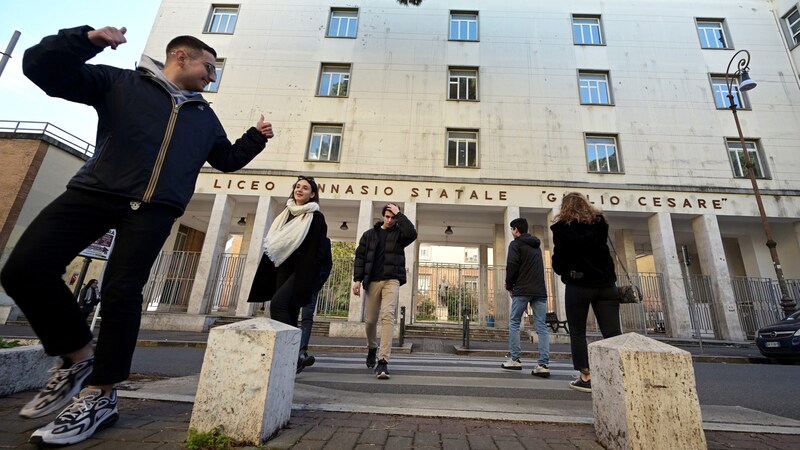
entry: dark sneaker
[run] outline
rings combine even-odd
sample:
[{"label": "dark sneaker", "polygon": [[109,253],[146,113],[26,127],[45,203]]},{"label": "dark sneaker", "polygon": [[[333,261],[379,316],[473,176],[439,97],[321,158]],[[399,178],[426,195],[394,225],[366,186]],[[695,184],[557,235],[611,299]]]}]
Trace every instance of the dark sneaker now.
[{"label": "dark sneaker", "polygon": [[368,354],[366,358],[366,366],[369,368],[374,368],[376,364],[376,358],[377,348],[369,348],[368,350]]},{"label": "dark sneaker", "polygon": [[20,410],[20,416],[27,418],[39,418],[63,409],[80,391],[86,378],[91,374],[93,368],[94,356],[83,361],[77,362],[67,367],[65,358],[59,358],[55,365],[48,371],[52,374],[43,389],[29,402]]},{"label": "dark sneaker", "polygon": [[388,369],[388,361],[382,359],[377,362],[377,366],[375,370],[378,379],[390,379],[390,375]]},{"label": "dark sneaker", "polygon": [[307,367],[312,366],[315,362],[315,357],[307,354],[307,352],[304,352],[299,355],[296,370],[296,375],[303,371]]},{"label": "dark sneaker", "polygon": [[579,378],[569,383],[569,387],[576,390],[583,392],[590,393],[592,392],[591,385],[591,380],[587,381],[583,381],[579,376]]},{"label": "dark sneaker", "polygon": [[507,361],[501,364],[502,369],[515,370],[522,370],[522,366],[521,361],[520,359],[514,359],[510,357],[509,357]]},{"label": "dark sneaker", "polygon": [[67,445],[81,442],[89,438],[96,432],[114,424],[118,418],[117,399],[116,390],[112,389],[109,397],[104,397],[104,391],[94,388],[85,388],[73,400],[72,404],[63,410],[54,421],[35,431],[28,442],[35,444]]},{"label": "dark sneaker", "polygon": [[550,376],[549,364],[538,364],[533,370],[531,374],[534,376],[542,377],[545,378],[549,378]]}]

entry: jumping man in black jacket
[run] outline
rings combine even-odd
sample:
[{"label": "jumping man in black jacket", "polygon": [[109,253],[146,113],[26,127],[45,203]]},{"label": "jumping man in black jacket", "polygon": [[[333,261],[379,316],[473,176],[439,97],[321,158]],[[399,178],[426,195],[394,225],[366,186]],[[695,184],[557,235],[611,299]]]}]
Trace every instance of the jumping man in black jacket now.
[{"label": "jumping man in black jacket", "polygon": [[[365,321],[368,349],[366,364],[370,369],[374,367],[378,379],[389,379],[388,362],[390,355],[400,286],[406,283],[405,250],[417,237],[416,229],[407,217],[402,214],[396,204],[390,203],[382,209],[383,220],[376,223],[373,228],[365,232],[361,238],[355,253],[353,293],[360,296],[362,285],[366,291],[365,314]],[[378,350],[377,333],[377,325],[379,314],[381,325],[380,358],[376,363],[376,354]]]},{"label": "jumping man in black jacket", "polygon": [[[49,355],[60,357],[46,386],[19,413],[26,418],[39,418],[64,409],[53,422],[33,432],[31,443],[71,444],[83,441],[118,420],[117,397],[113,384],[127,380],[141,320],[142,291],[152,265],[177,218],[181,216],[193,192],[198,173],[205,162],[226,173],[242,168],[258,154],[273,135],[271,124],[261,119],[232,145],[215,114],[199,92],[216,79],[216,51],[191,35],[175,38],[167,45],[165,65],[144,56],[136,71],[101,65],[90,65],[85,63],[108,46],[114,49],[125,42],[126,28],[107,27],[97,30],[87,26],[62,30],[24,52],[23,73],[48,94],[94,107],[98,115],[97,147],[93,155],[69,182],[66,191],[45,208],[24,232],[1,273],[2,285],[23,311]],[[116,241],[105,272],[101,313],[103,320],[95,351],[91,345],[92,335],[71,292],[60,277],[64,269],[79,252],[112,228],[116,230]]]}]

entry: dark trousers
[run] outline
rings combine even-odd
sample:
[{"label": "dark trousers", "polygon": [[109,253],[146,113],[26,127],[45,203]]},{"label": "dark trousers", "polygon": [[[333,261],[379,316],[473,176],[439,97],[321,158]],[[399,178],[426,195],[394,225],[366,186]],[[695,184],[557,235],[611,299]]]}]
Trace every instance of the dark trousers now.
[{"label": "dark trousers", "polygon": [[113,384],[125,380],[129,375],[131,362],[141,321],[142,291],[152,265],[168,236],[179,211],[169,206],[142,203],[136,211],[131,208],[130,200],[122,197],[73,189],[68,190],[43,209],[24,232],[0,274],[1,284],[21,309],[50,356],[62,355],[79,350],[92,340],[92,335],[73,294],[62,279],[66,267],[80,252],[110,229],[116,229],[116,239],[103,276],[103,298],[100,311],[102,322],[96,346],[94,370],[87,382],[93,385]]},{"label": "dark trousers", "polygon": [[298,317],[301,309],[300,304],[294,297],[294,284],[295,274],[289,269],[280,270],[288,264],[286,262],[278,269],[276,280],[277,289],[273,297],[270,302],[270,318],[297,328]]},{"label": "dark trousers", "polygon": [[318,292],[314,292],[310,303],[302,307],[301,314],[301,332],[300,351],[302,352],[307,351],[312,331],[314,314],[315,314],[316,306],[318,298]]},{"label": "dark trousers", "polygon": [[616,286],[601,288],[591,288],[567,285],[565,292],[565,309],[570,332],[570,343],[574,369],[580,370],[589,368],[588,352],[586,336],[586,328],[589,306],[591,306],[604,339],[621,334],[618,293]]}]

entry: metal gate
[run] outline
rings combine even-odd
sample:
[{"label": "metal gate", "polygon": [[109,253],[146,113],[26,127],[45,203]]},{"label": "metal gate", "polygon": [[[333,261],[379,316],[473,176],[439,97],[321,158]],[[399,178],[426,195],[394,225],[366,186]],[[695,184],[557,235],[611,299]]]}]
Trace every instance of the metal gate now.
[{"label": "metal gate", "polygon": [[[732,283],[740,324],[748,339],[754,339],[758,329],[776,322],[782,319],[784,314],[780,303],[781,295],[777,280],[769,278],[743,277],[733,277]],[[797,299],[797,286],[800,286],[800,280],[786,280],[790,288],[790,296]]]},{"label": "metal gate", "polygon": [[152,267],[148,281],[143,290],[143,302],[147,311],[170,312],[186,312],[199,261],[200,252],[192,252],[177,251],[173,252],[161,252]]},{"label": "metal gate", "polygon": [[328,279],[319,292],[317,301],[316,314],[319,317],[338,318],[348,318],[350,302],[353,276],[353,259],[339,258],[332,261],[332,269]]},{"label": "metal gate", "polygon": [[[665,292],[662,273],[630,273],[631,280],[642,290],[642,302],[638,304],[620,304],[620,313],[621,327],[623,332],[635,332],[647,335],[658,335],[671,336],[671,330],[668,316],[664,307]],[[587,331],[600,332],[594,314],[590,314],[587,320]]]},{"label": "metal gate", "polygon": [[689,275],[684,277],[684,284],[687,298],[689,305],[689,311],[693,335],[697,337],[698,332],[701,337],[716,338],[720,338],[717,314],[714,306],[715,300],[710,277],[705,275]]},{"label": "metal gate", "polygon": [[208,309],[205,313],[211,313],[222,312],[231,314],[235,312],[238,300],[246,258],[246,254],[222,253],[217,256],[208,287],[209,293]]}]

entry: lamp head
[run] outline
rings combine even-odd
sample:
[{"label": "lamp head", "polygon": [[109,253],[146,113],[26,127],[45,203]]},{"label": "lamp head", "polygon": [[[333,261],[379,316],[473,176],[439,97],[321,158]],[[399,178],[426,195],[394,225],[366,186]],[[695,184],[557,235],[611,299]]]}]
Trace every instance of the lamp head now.
[{"label": "lamp head", "polygon": [[346,221],[343,221],[340,227],[340,230],[345,231],[347,231],[349,228]]},{"label": "lamp head", "polygon": [[444,233],[448,236],[453,234],[453,230],[452,230],[451,226],[448,225]]},{"label": "lamp head", "polygon": [[751,79],[747,70],[742,71],[740,78],[739,87],[739,91],[747,91],[751,90],[757,86],[757,83]]},{"label": "lamp head", "polygon": [[242,217],[238,220],[237,225],[241,226],[245,226],[246,224],[246,218],[244,217]]}]

